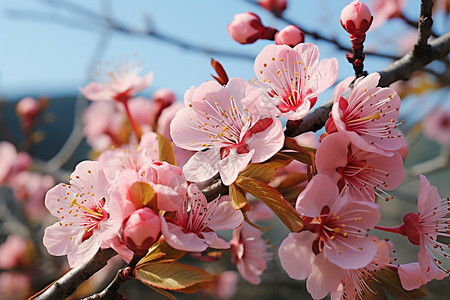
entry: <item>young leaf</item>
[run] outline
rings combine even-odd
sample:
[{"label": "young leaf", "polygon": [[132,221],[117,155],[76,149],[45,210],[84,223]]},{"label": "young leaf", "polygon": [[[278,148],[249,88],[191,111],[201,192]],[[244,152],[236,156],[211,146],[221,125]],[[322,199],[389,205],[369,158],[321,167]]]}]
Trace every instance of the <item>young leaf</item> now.
[{"label": "young leaf", "polygon": [[278,169],[282,167],[284,167],[288,165],[292,162],[293,159],[281,153],[276,153],[274,156],[265,162],[263,164],[266,166],[268,166],[274,169]]},{"label": "young leaf", "polygon": [[187,293],[192,293],[201,288],[207,288],[215,279],[216,277],[198,268],[180,263],[152,263],[139,268],[136,268],[134,272],[137,279],[147,285],[161,289]]},{"label": "young leaf", "polygon": [[308,154],[311,152],[314,153],[316,152],[316,149],[299,145],[296,140],[290,137],[286,137],[285,139],[284,146],[285,149],[289,149],[294,150],[298,152],[302,152]]},{"label": "young leaf", "polygon": [[237,210],[241,210],[246,211],[250,210],[250,204],[242,193],[235,185],[236,184],[233,184],[229,186],[229,190],[230,200],[232,207]]},{"label": "young leaf", "polygon": [[285,200],[279,192],[272,187],[263,182],[249,178],[243,177],[238,177],[235,183],[241,190],[246,191],[250,193],[257,198],[264,202],[292,232],[299,232],[303,227],[302,221],[299,215],[291,205]]},{"label": "young leaf", "polygon": [[167,140],[164,136],[159,133],[157,135],[159,150],[159,159],[162,163],[162,161],[166,161],[168,163],[176,166],[176,160],[173,147],[173,144]]},{"label": "young leaf", "polygon": [[306,164],[311,165],[312,163],[311,153],[295,152],[283,152],[280,154],[282,154],[298,161]]},{"label": "young leaf", "polygon": [[173,262],[179,259],[185,255],[185,251],[178,250],[173,248],[164,241],[160,241],[157,245],[152,247],[147,254],[147,255],[140,260],[135,268],[140,268],[144,266],[152,263]]},{"label": "young leaf", "polygon": [[157,207],[156,194],[154,190],[150,184],[143,182],[136,181],[132,184],[128,192],[128,199],[132,201],[137,210],[144,207],[148,207],[157,212]]},{"label": "young leaf", "polygon": [[268,183],[276,176],[276,171],[272,168],[271,167],[266,165],[267,164],[262,164],[250,163],[246,168],[246,169],[239,174],[239,176],[252,178],[263,182]]},{"label": "young leaf", "polygon": [[398,273],[389,268],[385,268],[381,271],[376,273],[376,280],[378,280],[383,288],[385,290],[398,299],[418,299],[422,298],[426,296],[431,296],[427,289],[423,286],[417,289],[409,291],[402,288],[401,282],[399,278]]}]

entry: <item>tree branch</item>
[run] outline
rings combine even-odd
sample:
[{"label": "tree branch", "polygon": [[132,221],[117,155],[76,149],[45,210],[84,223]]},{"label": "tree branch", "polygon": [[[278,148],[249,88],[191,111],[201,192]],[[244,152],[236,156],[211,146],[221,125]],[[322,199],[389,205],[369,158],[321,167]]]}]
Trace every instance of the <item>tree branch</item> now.
[{"label": "tree branch", "polygon": [[90,261],[78,267],[74,268],[61,277],[61,278],[54,282],[41,292],[29,298],[30,300],[32,299],[37,300],[64,299],[71,295],[79,285],[89,278],[95,273],[101,269],[107,264],[108,260],[117,254],[113,249],[100,249],[97,253]]},{"label": "tree branch", "polygon": [[432,16],[433,0],[421,0],[421,10],[418,25],[418,37],[417,44],[414,49],[414,50],[419,56],[422,52],[426,52],[428,47],[428,40],[431,35],[432,31],[432,25],[433,23]]}]

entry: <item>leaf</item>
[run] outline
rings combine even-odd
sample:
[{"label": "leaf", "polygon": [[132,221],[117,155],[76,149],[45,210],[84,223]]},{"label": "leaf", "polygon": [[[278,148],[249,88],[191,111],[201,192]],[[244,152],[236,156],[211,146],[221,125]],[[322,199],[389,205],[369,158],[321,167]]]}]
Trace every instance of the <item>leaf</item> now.
[{"label": "leaf", "polygon": [[240,173],[239,176],[252,178],[263,182],[268,183],[276,176],[276,171],[271,167],[264,164],[249,163],[245,170]]},{"label": "leaf", "polygon": [[168,243],[164,241],[160,241],[157,245],[152,247],[149,251],[146,256],[141,259],[136,266],[136,268],[139,268],[149,264],[156,263],[169,262],[173,262],[179,259],[184,256],[185,252],[177,249],[172,248]]},{"label": "leaf", "polygon": [[242,193],[235,185],[236,184],[230,184],[229,189],[230,201],[233,208],[237,210],[249,211],[250,209],[250,204]]},{"label": "leaf", "polygon": [[174,143],[169,142],[164,136],[159,133],[157,133],[158,144],[159,148],[159,159],[161,162],[165,161],[168,163],[176,166],[176,158],[174,153],[173,144]]},{"label": "leaf", "polygon": [[307,180],[308,178],[307,174],[301,173],[291,173],[283,175],[279,184],[279,185],[275,187],[279,190],[288,189],[293,187]]},{"label": "leaf", "polygon": [[144,207],[148,207],[157,212],[157,207],[156,194],[154,190],[150,184],[143,182],[138,181],[133,183],[128,191],[129,200],[131,200],[137,210]]},{"label": "leaf", "polygon": [[282,154],[292,158],[298,161],[306,164],[311,165],[312,163],[311,155],[309,153],[291,152],[282,152]]},{"label": "leaf", "polygon": [[156,287],[150,286],[152,289],[161,294],[172,300],[177,300],[175,296],[174,296],[168,292],[162,289]]},{"label": "leaf", "polygon": [[316,152],[316,149],[299,145],[295,139],[290,137],[285,137],[284,146],[284,148],[293,150],[307,154]]},{"label": "leaf", "polygon": [[293,159],[281,153],[276,153],[274,156],[265,162],[264,161],[263,165],[268,166],[274,169],[280,169],[278,168],[284,167],[288,165],[292,162]]},{"label": "leaf", "polygon": [[263,182],[256,180],[244,177],[238,177],[235,183],[239,188],[250,193],[254,196],[259,199],[267,205],[278,217],[289,229],[292,232],[299,232],[303,227],[302,221],[299,215],[295,210],[293,206],[289,205],[291,204],[285,200],[279,192],[272,187]]},{"label": "leaf", "polygon": [[154,264],[149,264],[139,268],[136,268],[134,272],[137,279],[149,286],[161,289],[187,293],[192,293],[200,289],[209,287],[215,280],[216,277],[198,268],[180,263],[156,263]]},{"label": "leaf", "polygon": [[250,220],[245,212],[243,213],[244,219],[244,221],[251,226],[257,229],[262,231],[266,231],[272,228],[272,226],[270,226],[266,228],[261,227],[257,225]]}]

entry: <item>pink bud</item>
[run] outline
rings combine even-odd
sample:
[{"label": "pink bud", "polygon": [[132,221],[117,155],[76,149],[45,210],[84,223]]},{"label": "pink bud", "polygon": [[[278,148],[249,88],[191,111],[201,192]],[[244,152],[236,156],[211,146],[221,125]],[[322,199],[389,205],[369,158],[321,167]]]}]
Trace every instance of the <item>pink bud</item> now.
[{"label": "pink bud", "polygon": [[349,4],[342,10],[340,20],[341,24],[346,31],[351,35],[356,36],[364,36],[366,31],[368,30],[372,22],[373,18],[369,9],[368,6],[358,0],[356,0]]},{"label": "pink bud", "polygon": [[21,119],[23,127],[27,129],[31,127],[37,115],[39,114],[40,110],[40,103],[35,99],[31,97],[26,97],[21,100],[18,103],[16,107],[16,112],[17,114]]},{"label": "pink bud", "polygon": [[165,88],[160,88],[153,93],[153,99],[156,103],[160,103],[164,108],[169,106],[176,101],[176,95],[172,90]]},{"label": "pink bud", "polygon": [[135,211],[126,219],[124,221],[122,237],[127,247],[141,255],[145,254],[150,247],[158,240],[161,233],[161,224],[159,216],[154,211],[147,207],[145,207]]},{"label": "pink bud", "polygon": [[278,45],[287,45],[291,47],[295,47],[297,44],[305,42],[304,41],[304,34],[301,29],[294,25],[289,25],[277,33],[275,35],[275,43]]},{"label": "pink bud", "polygon": [[227,26],[227,30],[231,37],[238,42],[242,44],[249,44],[253,43],[259,39],[273,39],[277,29],[266,27],[262,24],[260,17],[253,13],[247,12],[246,13],[236,14],[232,22]]},{"label": "pink bud", "polygon": [[258,1],[258,3],[260,6],[271,12],[275,15],[277,16],[281,16],[281,15],[286,8],[287,6],[287,0],[262,0]]}]

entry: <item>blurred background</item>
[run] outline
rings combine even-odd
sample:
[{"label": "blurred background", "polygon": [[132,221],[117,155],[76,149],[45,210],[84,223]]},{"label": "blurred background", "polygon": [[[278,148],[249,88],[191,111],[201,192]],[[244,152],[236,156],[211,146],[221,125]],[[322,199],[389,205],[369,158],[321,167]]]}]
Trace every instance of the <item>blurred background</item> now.
[{"label": "blurred background", "polygon": [[[226,29],[235,14],[250,11],[259,15],[264,25],[280,29],[293,22],[306,31],[313,32],[334,42],[316,39],[307,34],[304,41],[314,43],[320,48],[320,59],[335,57],[339,60],[339,73],[337,82],[353,74],[352,66],[345,59],[345,51],[337,49],[336,43],[351,47],[348,35],[339,24],[340,11],[350,0],[290,0],[281,20],[251,1],[237,0],[150,1],[90,0],[71,1],[61,0],[1,0],[0,7],[0,140],[12,142],[19,151],[27,151],[33,158],[32,171],[41,174],[52,175],[57,181],[71,172],[76,164],[92,155],[92,145],[86,142],[81,119],[89,102],[80,95],[79,89],[88,83],[99,64],[124,60],[142,63],[141,74],[154,73],[153,85],[139,94],[150,99],[155,91],[161,88],[167,88],[173,91],[178,101],[182,103],[184,92],[189,88],[212,78],[211,58],[218,60],[224,67],[230,77],[238,77],[250,80],[255,76],[253,68],[254,59],[265,45],[273,41],[259,41],[250,45],[240,45],[229,36]],[[407,174],[401,187],[392,193],[395,199],[383,204],[383,225],[392,226],[399,224],[404,213],[417,210],[418,174],[425,173],[432,184],[438,186],[441,196],[450,196],[449,144],[423,134],[423,119],[439,110],[450,112],[450,63],[448,57],[427,66],[427,70],[414,73],[412,79],[393,86],[403,98],[401,117],[406,122],[400,129],[405,133],[410,147],[405,162]],[[22,299],[41,289],[68,269],[63,258],[50,257],[41,244],[43,228],[55,221],[45,211],[42,204],[45,190],[54,185],[50,178],[28,175],[21,179],[20,191],[0,182],[0,242],[3,246],[12,235],[18,236],[10,248],[0,246],[0,270],[0,299]],[[367,34],[365,49],[376,54],[366,56],[365,68],[369,73],[381,70],[410,50],[416,40],[417,30],[405,20],[417,22],[420,10],[420,0],[408,0],[402,11],[405,18],[395,18],[378,22],[376,14],[373,28]],[[288,232],[282,223],[275,221],[275,226],[264,235],[274,244],[275,258],[264,275],[262,285],[254,286],[240,279],[234,299],[286,299],[294,297],[308,299],[304,283],[288,279],[276,258],[276,249]],[[16,111],[17,102],[25,97],[38,98],[42,110],[30,133],[25,131]],[[448,13],[449,1],[439,0],[436,5],[433,29],[438,36],[450,30]],[[165,298],[136,282],[127,282],[121,290],[130,299]],[[398,254],[398,261],[403,263],[416,260],[418,250],[391,236]],[[106,274],[102,274],[78,290],[75,298],[104,286]],[[437,299],[441,299],[450,293],[447,281],[430,283],[430,289]],[[218,271],[234,268],[229,257],[224,256],[213,270]],[[319,96],[318,105],[331,98],[332,88]],[[36,199],[32,207],[25,201],[34,195]],[[380,0],[364,1],[372,8]],[[32,182],[39,182],[40,189],[28,187]],[[1,263],[2,258],[7,261],[17,260],[16,264]],[[176,295],[182,298],[197,298],[198,294],[190,296]],[[212,292],[208,297],[219,297]],[[205,264],[200,266],[208,269],[210,265]],[[12,258],[12,253],[21,253]]]}]

